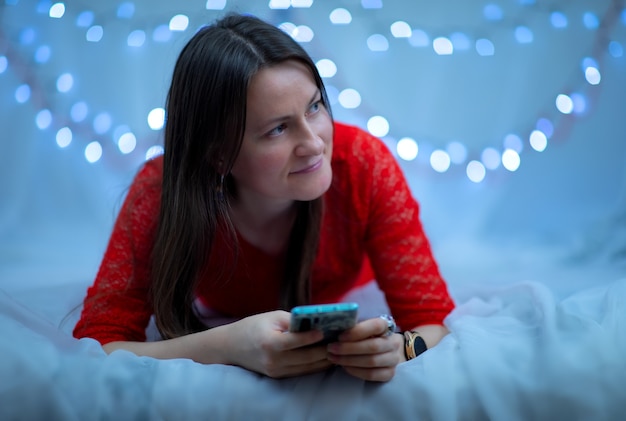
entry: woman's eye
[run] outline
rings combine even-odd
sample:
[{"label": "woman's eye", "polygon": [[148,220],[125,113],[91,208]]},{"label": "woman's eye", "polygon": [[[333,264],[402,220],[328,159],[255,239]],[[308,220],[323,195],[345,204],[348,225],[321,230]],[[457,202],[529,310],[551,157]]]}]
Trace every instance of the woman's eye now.
[{"label": "woman's eye", "polygon": [[321,101],[317,101],[311,105],[309,109],[309,113],[315,113],[319,110],[322,105],[321,106]]},{"label": "woman's eye", "polygon": [[286,126],[283,124],[281,124],[273,129],[267,133],[269,137],[270,136],[276,136],[282,134],[284,131]]}]

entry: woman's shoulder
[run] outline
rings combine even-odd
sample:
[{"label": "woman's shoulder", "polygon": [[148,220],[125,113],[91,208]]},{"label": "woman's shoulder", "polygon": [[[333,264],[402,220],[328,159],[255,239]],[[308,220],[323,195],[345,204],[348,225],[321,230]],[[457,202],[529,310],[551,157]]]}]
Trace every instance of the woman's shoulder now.
[{"label": "woman's shoulder", "polygon": [[363,129],[357,126],[340,122],[334,122],[333,153],[333,160],[337,161],[358,159],[361,162],[375,161],[382,154],[390,154],[389,150],[382,140]]}]

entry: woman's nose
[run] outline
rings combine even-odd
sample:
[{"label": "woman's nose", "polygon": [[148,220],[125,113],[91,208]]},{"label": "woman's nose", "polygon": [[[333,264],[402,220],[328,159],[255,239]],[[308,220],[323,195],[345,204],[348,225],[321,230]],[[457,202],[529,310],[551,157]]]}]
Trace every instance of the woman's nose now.
[{"label": "woman's nose", "polygon": [[309,124],[304,124],[299,137],[297,146],[295,152],[297,156],[313,156],[322,154],[324,150],[324,141],[317,133]]}]

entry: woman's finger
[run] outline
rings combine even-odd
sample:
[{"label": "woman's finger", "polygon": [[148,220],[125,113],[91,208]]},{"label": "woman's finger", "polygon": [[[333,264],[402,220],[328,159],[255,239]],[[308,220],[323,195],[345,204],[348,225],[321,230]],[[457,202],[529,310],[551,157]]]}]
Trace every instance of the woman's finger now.
[{"label": "woman's finger", "polygon": [[374,368],[395,367],[399,362],[399,358],[395,353],[389,352],[384,352],[386,353],[363,355],[344,355],[328,354],[328,359],[335,364],[345,367]]},{"label": "woman's finger", "polygon": [[361,322],[352,328],[341,334],[338,339],[342,342],[349,342],[360,341],[372,337],[385,335],[387,331],[387,321],[380,318],[373,318]]}]

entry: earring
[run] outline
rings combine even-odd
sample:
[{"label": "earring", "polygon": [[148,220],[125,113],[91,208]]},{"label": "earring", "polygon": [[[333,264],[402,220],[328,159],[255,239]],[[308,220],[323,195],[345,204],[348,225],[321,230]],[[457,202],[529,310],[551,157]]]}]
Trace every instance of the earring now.
[{"label": "earring", "polygon": [[224,174],[221,174],[220,177],[220,181],[217,187],[217,195],[219,200],[222,201],[224,200],[224,196],[223,192],[224,188],[223,186],[224,182]]}]

